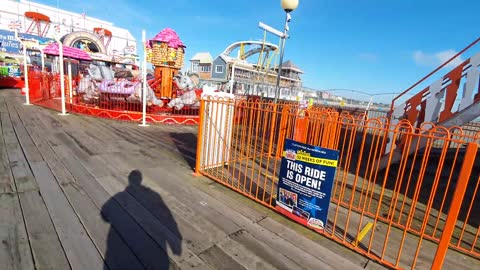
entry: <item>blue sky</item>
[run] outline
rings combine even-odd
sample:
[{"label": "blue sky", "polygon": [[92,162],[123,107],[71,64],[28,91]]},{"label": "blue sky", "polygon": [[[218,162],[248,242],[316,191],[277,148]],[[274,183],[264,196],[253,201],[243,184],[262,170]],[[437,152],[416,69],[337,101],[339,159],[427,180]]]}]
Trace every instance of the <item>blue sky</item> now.
[{"label": "blue sky", "polygon": [[[298,9],[293,12],[290,27],[290,38],[286,43],[285,60],[291,60],[306,72],[303,77],[305,86],[317,89],[353,89],[370,93],[401,92],[428,73],[445,60],[477,38],[479,31],[477,16],[480,9],[480,1],[476,0],[332,0],[301,0]],[[237,1],[215,0],[181,0],[157,1],[143,0],[99,0],[65,1],[59,0],[59,8],[81,13],[83,9],[88,16],[96,17],[110,21],[118,26],[128,28],[141,43],[141,30],[145,29],[149,38],[168,26],[174,29],[187,46],[187,60],[200,51],[209,51],[214,58],[223,51],[227,46],[235,41],[253,39],[258,40],[263,38],[263,32],[257,27],[259,20],[278,29],[282,29],[285,14],[281,8],[279,0],[251,0]],[[41,3],[56,6],[58,0],[40,0]],[[268,40],[278,45],[278,38],[269,34]],[[480,45],[473,50],[479,51]]]}]

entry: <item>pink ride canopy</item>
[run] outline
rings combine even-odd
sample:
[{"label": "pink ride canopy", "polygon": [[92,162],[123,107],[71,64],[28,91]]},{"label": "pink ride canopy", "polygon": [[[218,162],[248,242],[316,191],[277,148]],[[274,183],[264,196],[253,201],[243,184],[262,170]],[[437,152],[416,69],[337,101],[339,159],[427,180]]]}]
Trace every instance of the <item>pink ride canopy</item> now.
[{"label": "pink ride canopy", "polygon": [[[91,58],[89,54],[83,50],[72,47],[66,46],[64,44],[63,49],[63,53],[64,57],[72,58],[82,60],[91,60]],[[59,55],[59,47],[57,43],[52,43],[43,49],[43,52],[46,54],[55,55]]]},{"label": "pink ride canopy", "polygon": [[186,47],[180,39],[179,37],[173,29],[169,28],[165,28],[152,39],[151,38],[150,42],[155,41],[168,43],[168,47],[173,48],[183,47],[185,48]]}]

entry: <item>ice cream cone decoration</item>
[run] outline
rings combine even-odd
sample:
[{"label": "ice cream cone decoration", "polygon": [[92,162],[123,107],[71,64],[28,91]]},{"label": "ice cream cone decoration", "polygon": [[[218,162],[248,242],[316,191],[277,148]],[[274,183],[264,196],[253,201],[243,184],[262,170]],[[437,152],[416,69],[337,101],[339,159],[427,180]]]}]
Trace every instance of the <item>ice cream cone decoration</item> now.
[{"label": "ice cream cone decoration", "polygon": [[156,66],[168,66],[173,67],[179,69],[183,67],[184,63],[184,50],[185,46],[178,36],[175,31],[169,28],[166,28],[159,33],[152,39],[149,42],[151,45],[152,54],[150,62]]}]

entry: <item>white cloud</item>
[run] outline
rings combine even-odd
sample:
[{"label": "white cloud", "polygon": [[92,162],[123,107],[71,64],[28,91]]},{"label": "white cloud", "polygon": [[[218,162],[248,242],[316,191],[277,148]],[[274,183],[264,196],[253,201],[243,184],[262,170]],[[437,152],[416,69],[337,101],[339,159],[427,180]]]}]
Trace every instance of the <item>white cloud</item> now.
[{"label": "white cloud", "polygon": [[[413,54],[413,59],[417,65],[432,66],[439,66],[448,60],[452,57],[458,53],[454,49],[450,49],[434,53],[426,53],[420,50],[415,51]],[[446,67],[453,68],[461,64],[464,60],[463,61],[460,56],[452,60]]]}]

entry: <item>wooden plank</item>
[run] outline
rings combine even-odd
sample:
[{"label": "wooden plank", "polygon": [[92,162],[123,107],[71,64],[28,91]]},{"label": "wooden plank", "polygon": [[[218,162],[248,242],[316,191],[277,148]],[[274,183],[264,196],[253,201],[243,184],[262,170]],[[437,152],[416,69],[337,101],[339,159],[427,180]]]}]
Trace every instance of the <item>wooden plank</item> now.
[{"label": "wooden plank", "polygon": [[59,181],[60,185],[75,182],[75,180],[71,174],[59,159],[53,151],[48,143],[45,138],[52,134],[52,131],[47,129],[45,125],[40,121],[39,121],[37,117],[40,114],[36,112],[37,110],[33,113],[29,111],[25,111],[23,106],[16,106],[15,108],[19,117],[22,121],[24,129],[27,131],[31,139],[40,153],[51,169],[54,173],[57,180]]},{"label": "wooden plank", "polygon": [[[318,258],[326,265],[340,269],[350,269],[358,267],[362,267],[367,264],[368,259],[345,248],[334,242],[319,235],[317,238],[321,238],[319,243],[312,240],[306,237],[278,222],[269,217],[267,217],[258,223],[262,228],[273,233],[278,237],[285,239],[285,241],[290,243],[296,247],[293,248],[303,252],[309,254]],[[329,246],[328,250],[323,250],[325,246]],[[319,252],[319,246],[321,246],[322,252]],[[352,258],[352,261],[345,258]]]},{"label": "wooden plank", "polygon": [[3,113],[1,116],[3,135],[5,145],[10,166],[11,169],[16,182],[16,189],[20,192],[24,192],[30,190],[38,190],[38,187],[31,174],[27,173],[30,171],[26,160],[11,123],[9,115]]},{"label": "wooden plank", "polygon": [[[188,249],[197,254],[213,245],[217,241],[227,236],[225,232],[214,229],[212,222],[200,216],[196,212],[184,205],[180,199],[157,186],[153,187],[151,179],[143,178],[143,186],[150,188],[157,194],[160,195],[164,203],[159,206],[155,196],[151,196],[153,192],[141,192],[145,189],[130,189],[129,192],[136,200],[159,220],[168,228],[172,231],[178,231],[183,232],[181,236]],[[112,171],[112,176],[124,186],[128,186],[128,173],[124,173],[119,170],[114,168],[108,161],[113,162],[123,167],[123,163],[118,163],[117,161],[94,156],[92,162],[104,165],[102,166]],[[165,205],[169,206],[166,209]]]},{"label": "wooden plank", "polygon": [[18,194],[21,202],[28,234],[35,263],[36,269],[59,269],[57,270],[71,269],[67,259],[44,202],[41,195],[38,191],[29,191]]},{"label": "wooden plank", "polygon": [[6,125],[2,121],[8,121],[8,114],[6,111],[6,107],[2,97],[0,97],[0,134],[2,137],[0,140],[0,194],[7,193],[13,193],[17,190],[14,184],[13,178],[10,171],[10,166],[7,154],[7,149],[3,137],[4,137],[2,125]]},{"label": "wooden plank", "polygon": [[23,220],[22,213],[17,195],[12,193],[8,194],[0,194],[0,242],[2,243],[0,246],[0,256],[1,268],[6,270],[27,269],[34,269],[33,257],[31,251],[28,238]]},{"label": "wooden plank", "polygon": [[[216,244],[225,254],[227,254],[239,264],[248,269],[302,269],[301,265],[296,264],[289,259],[279,254],[269,246],[259,242],[250,235],[250,233],[244,230],[240,230],[240,231],[226,238],[222,241]],[[322,268],[323,269],[329,269],[327,268]],[[302,268],[305,269],[309,268]]]},{"label": "wooden plank", "polygon": [[[80,163],[75,157],[70,150],[65,148],[61,145],[57,145],[52,147],[77,180],[77,183],[81,185],[98,208],[102,209],[102,215],[118,233],[140,261],[147,269],[165,269],[165,264],[171,266],[164,252],[140,226],[110,195],[106,192]],[[116,258],[118,255],[114,253],[115,249],[113,248],[111,253],[107,253],[106,260],[108,261],[109,257]]]},{"label": "wooden plank", "polygon": [[68,259],[73,269],[97,269],[103,266],[104,262],[79,220],[57,183],[52,173],[45,162],[34,162],[30,163],[33,173],[39,185],[44,200],[63,246]]},{"label": "wooden plank", "polygon": [[[204,262],[191,251],[186,246],[182,241],[182,236],[177,227],[172,231],[162,223],[175,223],[170,213],[165,213],[170,210],[165,205],[160,195],[159,195],[145,187],[140,185],[129,185],[124,190],[112,176],[111,176],[97,179],[100,184],[111,194],[113,199],[121,205],[152,238],[165,251],[167,256],[181,269],[207,269]],[[165,215],[162,221],[156,218],[130,195],[131,189],[142,189],[142,193],[149,197],[151,203],[163,210]],[[140,179],[136,179],[132,181],[140,181]]]},{"label": "wooden plank", "polygon": [[110,269],[145,269],[143,266],[118,233],[115,228],[111,228],[110,224],[104,220],[99,211],[83,189],[75,183],[70,184],[63,187],[63,188],[76,212],[87,230],[89,235],[93,239],[96,246],[104,258],[106,263]]},{"label": "wooden plank", "polygon": [[138,144],[129,142],[117,136],[113,131],[108,123],[105,122],[95,118],[81,117],[77,124],[81,125],[85,125],[89,127],[89,130],[85,132],[90,136],[99,140],[106,144],[113,145],[111,143],[113,139],[115,142],[114,149],[108,152],[121,151],[136,151],[141,148]]},{"label": "wooden plank", "polygon": [[28,154],[27,158],[28,162],[33,162],[42,161],[43,158],[31,139],[29,135],[26,131],[21,120],[20,119],[15,109],[14,104],[7,104],[11,121],[17,138],[20,143],[21,143],[22,149],[28,149]]},{"label": "wooden plank", "polygon": [[[66,154],[65,156],[67,156]],[[58,147],[58,144],[57,145]],[[98,164],[99,164],[99,163],[98,162]]]},{"label": "wooden plank", "polygon": [[[26,128],[41,153],[45,158],[52,171],[55,176],[59,180],[60,186],[66,195],[70,203],[75,210],[89,234],[93,239],[96,246],[102,255],[106,258],[106,262],[110,269],[144,269],[144,268],[115,230],[110,228],[109,224],[102,219],[99,210],[91,200],[83,189],[73,181],[69,180],[68,181],[59,179],[68,175],[68,179],[74,180],[72,176],[53,152],[51,148],[39,134],[39,130],[43,130],[42,126],[36,127],[34,123],[30,122],[32,118],[22,114],[22,118]],[[119,255],[114,258],[106,255],[113,253]],[[20,114],[23,111],[18,110]],[[47,133],[43,132],[44,136]]]},{"label": "wooden plank", "polygon": [[[193,187],[188,184],[189,180],[186,179],[187,173],[183,176],[178,170],[174,171],[168,172],[168,168],[173,166],[166,161],[161,167],[157,166],[157,168],[144,168],[142,171],[144,178],[145,185],[151,188],[156,192],[169,199],[174,197],[181,198],[181,205],[189,209],[204,219],[214,221],[212,225],[208,225],[209,228],[203,228],[203,230],[221,230],[225,235],[229,235],[240,230],[242,226],[226,216],[226,212],[232,212],[232,209],[228,209],[217,203],[218,208],[215,208],[208,204],[206,200],[206,194]],[[116,159],[115,164],[123,164],[119,161],[125,157],[116,156],[118,157],[111,157]],[[172,207],[177,204],[173,201],[172,202]],[[124,168],[127,166],[121,166]]]},{"label": "wooden plank", "polygon": [[[181,151],[173,144],[169,134],[158,130],[158,127],[154,126],[150,127],[144,131],[138,129],[141,127],[125,127],[121,129],[114,126],[110,127],[116,131],[117,135],[122,137],[124,139],[143,146],[143,149],[138,150],[143,154],[146,154],[150,152],[155,152],[160,151],[164,152],[166,151],[173,155],[173,157],[178,157],[178,161],[185,161]],[[149,133],[153,133],[153,135],[149,135]]]},{"label": "wooden plank", "polygon": [[[170,181],[163,181],[159,186],[168,190],[173,190],[174,188],[170,186],[167,187],[168,183],[177,183],[185,187],[175,189],[175,196],[182,198],[182,202],[188,207],[195,211],[198,215],[208,219],[215,220],[215,225],[218,229],[226,231],[236,229],[221,241],[228,241],[221,245],[217,241],[216,245],[222,248],[222,253],[215,255],[223,260],[230,261],[221,254],[224,253],[230,256],[241,265],[249,269],[255,269],[250,263],[255,262],[259,267],[263,266],[268,268],[269,265],[279,269],[294,269],[299,267],[296,263],[283,254],[293,252],[289,249],[286,249],[281,252],[277,251],[281,248],[275,248],[271,245],[284,246],[287,244],[281,239],[276,238],[272,235],[260,230],[251,220],[242,216],[232,208],[227,207],[215,199],[198,190],[192,191],[197,194],[191,194],[185,186],[187,180],[183,177],[174,177],[172,174],[164,172],[162,179],[170,179]],[[312,262],[320,262],[313,258],[295,253],[295,255],[299,256],[298,260],[303,260],[308,259]],[[262,235],[262,239],[256,239],[250,236],[251,231],[255,233],[255,236]],[[251,261],[246,262],[240,259],[242,256],[251,257]],[[151,170],[146,170],[146,174],[150,178],[155,177],[148,172]],[[247,234],[240,233],[244,229],[248,229]],[[260,254],[256,259],[252,254]],[[201,258],[205,255],[203,251],[200,256]],[[302,262],[302,266],[305,266],[306,262]],[[268,247],[263,243],[269,243]],[[240,257],[238,261],[235,257]],[[272,253],[273,249],[276,252]]]},{"label": "wooden plank", "polygon": [[[263,245],[267,245],[270,250],[274,250],[278,261],[282,261],[286,265],[299,264],[302,268],[311,269],[317,265],[322,264],[322,260],[311,254],[302,251],[290,243],[291,239],[287,241],[266,230],[246,217],[235,211],[233,207],[231,209],[216,198],[226,195],[215,194],[215,198],[198,190],[197,196],[193,196],[184,190],[187,188],[177,188],[176,196],[181,197],[183,203],[197,212],[202,215],[216,220],[217,225],[222,224],[221,219],[228,220],[246,230],[253,238],[246,239],[242,240],[238,238],[236,240],[240,242],[251,250],[256,250],[256,252],[264,252],[265,256],[262,258],[271,258],[267,261],[272,264],[275,256],[271,254],[267,257],[268,248],[259,249]],[[163,171],[160,178],[154,175],[160,175],[158,169],[148,169],[143,171],[145,175],[160,182],[159,185],[167,189],[173,189],[172,185],[185,185],[187,176],[179,177],[174,181],[162,180],[176,178],[168,171]],[[203,207],[195,201],[204,201]],[[322,250],[322,246],[316,245],[318,250]],[[359,267],[351,264],[352,268]],[[275,266],[282,268],[280,264]]]},{"label": "wooden plank", "polygon": [[231,270],[229,269],[247,270],[244,267],[223,251],[221,247],[215,245],[210,248],[206,250],[199,255],[201,258],[213,267],[218,270]]},{"label": "wooden plank", "polygon": [[0,117],[0,134],[2,135],[0,139],[0,241],[3,245],[0,245],[0,261],[2,264],[2,269],[8,270],[21,269],[34,269],[33,257],[31,251],[20,205],[18,197],[16,193],[13,177],[9,166],[9,162],[5,145],[2,126],[3,126],[1,119],[6,119],[7,111],[3,97],[0,97],[0,113],[3,117]]},{"label": "wooden plank", "polygon": [[15,135],[9,116],[2,115],[2,123],[3,137],[7,145],[7,153],[15,183],[19,191],[18,196],[20,202],[31,247],[36,267],[40,269],[70,269],[69,265],[43,200],[38,191],[38,187],[35,181]]}]

